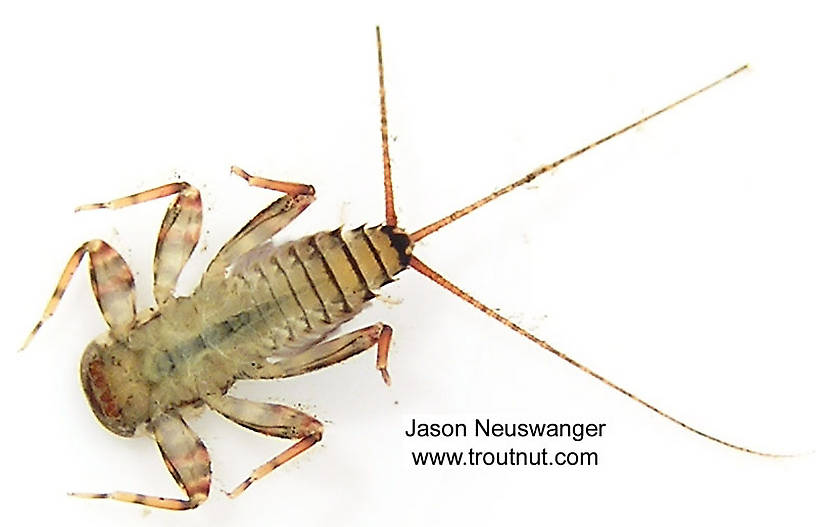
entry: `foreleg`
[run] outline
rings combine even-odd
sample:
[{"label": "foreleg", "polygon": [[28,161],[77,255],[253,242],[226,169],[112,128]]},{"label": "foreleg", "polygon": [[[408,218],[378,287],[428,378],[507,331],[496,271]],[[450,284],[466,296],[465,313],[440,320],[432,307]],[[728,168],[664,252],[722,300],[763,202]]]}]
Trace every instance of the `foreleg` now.
[{"label": "foreleg", "polygon": [[211,481],[210,457],[205,447],[199,438],[179,416],[172,414],[162,414],[151,423],[151,428],[166,465],[178,484],[188,497],[187,500],[159,497],[120,491],[105,493],[73,493],[72,496],[96,499],[109,499],[171,510],[185,510],[195,508],[208,498]]},{"label": "foreleg", "polygon": [[129,267],[116,250],[102,240],[96,239],[85,243],[76,250],[69,260],[45,309],[42,316],[29,335],[21,349],[25,348],[47,319],[53,315],[71,279],[86,253],[90,255],[90,278],[93,291],[104,318],[115,334],[122,335],[133,326],[135,319],[135,294],[133,276]]}]

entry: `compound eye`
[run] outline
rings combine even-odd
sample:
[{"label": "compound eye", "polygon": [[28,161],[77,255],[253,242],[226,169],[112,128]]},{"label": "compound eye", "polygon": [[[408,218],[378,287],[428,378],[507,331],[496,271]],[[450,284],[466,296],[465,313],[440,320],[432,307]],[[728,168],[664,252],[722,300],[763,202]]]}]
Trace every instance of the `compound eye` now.
[{"label": "compound eye", "polygon": [[133,435],[134,430],[123,424],[123,409],[116,398],[111,379],[111,367],[105,360],[104,348],[93,342],[87,349],[83,357],[81,369],[81,379],[84,391],[91,407],[100,423],[115,434],[128,437]]},{"label": "compound eye", "polygon": [[104,370],[104,363],[101,358],[96,357],[88,364],[88,373],[90,382],[96,399],[101,411],[106,417],[115,419],[121,416],[121,410],[113,398]]}]

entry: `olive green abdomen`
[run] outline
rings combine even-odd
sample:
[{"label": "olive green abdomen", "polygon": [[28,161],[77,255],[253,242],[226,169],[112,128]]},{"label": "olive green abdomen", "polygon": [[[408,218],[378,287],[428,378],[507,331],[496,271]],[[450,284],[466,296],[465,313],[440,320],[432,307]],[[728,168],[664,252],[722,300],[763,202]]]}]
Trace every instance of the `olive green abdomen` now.
[{"label": "olive green abdomen", "polygon": [[256,366],[271,357],[296,354],[322,339],[330,332],[356,315],[374,295],[373,291],[392,281],[395,275],[405,269],[410,258],[411,245],[405,234],[385,226],[344,231],[322,232],[280,245],[266,244],[240,257],[223,281],[208,284],[163,310],[161,316],[133,332],[137,340],[168,343],[151,355],[144,369],[157,380],[156,394],[164,406],[188,402],[199,390],[226,390],[235,379],[253,377]]}]

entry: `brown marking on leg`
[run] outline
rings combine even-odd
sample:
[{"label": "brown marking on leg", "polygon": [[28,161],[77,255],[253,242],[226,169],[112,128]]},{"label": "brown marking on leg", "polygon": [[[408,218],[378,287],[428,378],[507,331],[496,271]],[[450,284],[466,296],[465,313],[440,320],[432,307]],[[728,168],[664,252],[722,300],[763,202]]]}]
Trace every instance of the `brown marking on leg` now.
[{"label": "brown marking on leg", "polygon": [[108,244],[100,240],[94,240],[85,244],[90,257],[90,276],[92,288],[104,318],[113,331],[121,335],[132,327],[135,320],[135,292],[133,275],[123,258]]},{"label": "brown marking on leg", "polygon": [[178,183],[171,183],[152,189],[121,198],[105,202],[88,204],[77,207],[75,212],[105,208],[115,209],[129,206],[157,199],[181,192],[185,188],[190,186],[183,181]]},{"label": "brown marking on leg", "polygon": [[236,174],[245,179],[252,186],[274,190],[286,193],[256,215],[234,236],[224,245],[208,267],[202,279],[202,283],[223,279],[226,269],[235,262],[237,258],[266,242],[297,217],[315,200],[314,189],[311,185],[275,181],[251,176],[238,167],[232,167],[232,173]]},{"label": "brown marking on leg", "polygon": [[302,439],[297,443],[286,450],[282,453],[271,460],[255,469],[250,476],[246,479],[233,490],[226,495],[231,498],[235,498],[241,494],[254,482],[267,475],[275,469],[310,448],[320,440],[320,436],[309,436]]},{"label": "brown marking on leg", "polygon": [[162,304],[171,298],[174,294],[178,278],[199,240],[202,223],[202,205],[199,190],[183,182],[177,196],[169,206],[162,223],[157,240],[154,261],[154,296],[158,304]]},{"label": "brown marking on leg", "polygon": [[123,332],[130,328],[135,320],[135,293],[132,273],[124,260],[112,247],[103,241],[97,239],[85,243],[73,253],[66,265],[55,289],[40,319],[36,324],[22,346],[21,350],[27,346],[46,320],[53,315],[85,253],[90,255],[90,270],[91,284],[98,304],[105,320],[114,331]]},{"label": "brown marking on leg", "polygon": [[391,327],[387,325],[383,325],[383,329],[378,338],[378,349],[376,366],[381,373],[383,379],[386,385],[391,385],[391,377],[387,370],[388,355],[393,331]]},{"label": "brown marking on leg", "polygon": [[385,383],[390,386],[391,378],[387,371],[387,359],[392,333],[391,327],[382,323],[378,323],[338,337],[334,339],[316,344],[310,348],[292,356],[283,358],[274,363],[266,363],[256,370],[257,378],[261,379],[290,377],[299,375],[335,364],[368,349],[378,343],[378,350],[376,366],[380,372]]},{"label": "brown marking on leg", "polygon": [[292,196],[299,195],[315,195],[315,188],[311,185],[292,182],[279,181],[253,176],[236,166],[232,166],[230,171],[234,174],[244,179],[249,185],[262,188],[283,192]]},{"label": "brown marking on leg", "polygon": [[170,414],[163,414],[150,423],[158,445],[167,466],[176,481],[189,497],[191,502],[197,505],[207,499],[209,492],[211,479],[210,460],[208,452],[202,442],[182,419],[178,416]]},{"label": "brown marking on leg", "polygon": [[171,498],[158,497],[135,493],[127,492],[118,491],[107,493],[69,493],[69,496],[90,499],[110,499],[123,502],[138,504],[161,509],[178,511],[196,508],[201,502],[196,502]]},{"label": "brown marking on leg", "polygon": [[210,407],[225,417],[242,426],[266,435],[283,438],[301,440],[282,453],[255,469],[244,481],[227,495],[233,499],[239,495],[254,482],[268,474],[273,470],[306,450],[322,439],[323,424],[309,415],[292,408],[282,405],[250,401],[228,396],[218,396],[204,396],[205,400]]},{"label": "brown marking on leg", "polygon": [[75,251],[69,259],[54,291],[41,317],[32,330],[20,350],[25,349],[46,320],[52,316],[56,309],[64,293],[66,288],[77,268],[87,249],[85,244]]},{"label": "brown marking on leg", "polygon": [[110,499],[130,503],[134,503],[169,510],[186,510],[195,508],[205,501],[209,494],[211,480],[210,459],[206,449],[201,441],[183,420],[179,416],[172,414],[162,414],[152,421],[150,425],[165,463],[177,483],[188,496],[187,500],[144,495],[144,494],[117,491],[108,493],[71,493],[71,496],[95,499]]},{"label": "brown marking on leg", "polygon": [[300,439],[307,436],[322,434],[323,426],[318,420],[303,412],[284,405],[256,402],[225,395],[205,395],[204,400],[211,408],[237,424],[266,435],[288,439]]},{"label": "brown marking on leg", "polygon": [[241,256],[264,243],[277,233],[297,217],[314,201],[314,197],[310,195],[300,195],[294,196],[284,195],[259,213],[251,220],[231,239],[225,244],[210,264],[205,274],[205,280],[223,278],[225,270]]},{"label": "brown marking on leg", "polygon": [[176,194],[178,194],[169,206],[159,232],[154,259],[154,296],[158,304],[162,304],[173,296],[178,277],[199,240],[202,222],[202,208],[200,194],[196,188],[185,182],[168,184],[111,201],[79,206],[75,211],[82,211],[103,208],[116,209],[146,202]]}]

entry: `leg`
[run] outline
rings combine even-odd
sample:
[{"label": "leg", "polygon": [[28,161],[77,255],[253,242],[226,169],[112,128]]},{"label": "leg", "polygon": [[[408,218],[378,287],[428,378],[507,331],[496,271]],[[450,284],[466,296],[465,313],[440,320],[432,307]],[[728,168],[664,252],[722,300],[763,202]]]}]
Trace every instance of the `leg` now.
[{"label": "leg", "polygon": [[206,500],[209,494],[211,479],[210,460],[208,452],[201,441],[182,419],[178,415],[163,414],[151,423],[152,430],[166,465],[176,481],[188,497],[187,500],[149,496],[127,492],[95,493],[73,493],[72,496],[99,499],[111,499],[131,503],[136,503],[169,510],[185,510],[195,508]]},{"label": "leg", "polygon": [[232,167],[232,172],[246,180],[252,186],[283,192],[287,194],[280,198],[259,213],[251,220],[229,241],[222,248],[210,264],[202,280],[206,282],[210,280],[223,278],[225,271],[238,257],[268,240],[292,221],[315,200],[313,186],[296,183],[275,181],[252,176],[237,167]]},{"label": "leg", "polygon": [[259,378],[281,378],[295,376],[325,367],[339,362],[368,349],[376,343],[378,347],[376,367],[380,371],[385,383],[390,386],[391,379],[387,369],[387,361],[391,338],[393,332],[391,326],[379,323],[322,343],[317,344],[306,350],[290,357],[286,357],[274,363],[268,363],[261,365],[257,373]]},{"label": "leg", "polygon": [[236,166],[231,166],[231,173],[232,173],[244,179],[251,186],[273,190],[285,193],[292,196],[301,195],[315,195],[315,190],[313,186],[294,182],[287,182],[267,179],[250,175],[242,169]]},{"label": "leg", "polygon": [[154,260],[154,295],[158,304],[162,304],[172,297],[179,275],[199,240],[202,222],[202,211],[200,193],[196,188],[185,182],[169,184],[122,198],[103,203],[95,203],[78,207],[76,211],[104,208],[120,208],[176,194],[178,195],[169,206],[159,231]]},{"label": "leg", "polygon": [[79,264],[86,253],[90,254],[90,278],[95,297],[105,320],[115,333],[122,333],[131,328],[135,320],[135,296],[133,276],[128,266],[116,250],[103,241],[97,239],[85,243],[71,256],[46,307],[42,316],[29,335],[21,349],[26,347],[45,321],[52,316]]},{"label": "leg", "polygon": [[268,474],[273,470],[316,444],[322,437],[323,426],[319,421],[304,413],[285,406],[244,400],[224,395],[220,396],[205,397],[207,404],[222,415],[240,425],[263,434],[288,439],[299,439],[299,441],[274,458],[255,469],[244,481],[227,495],[232,498],[237,497],[254,482]]}]

